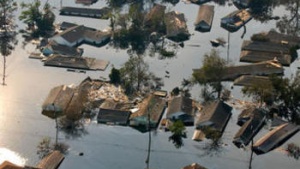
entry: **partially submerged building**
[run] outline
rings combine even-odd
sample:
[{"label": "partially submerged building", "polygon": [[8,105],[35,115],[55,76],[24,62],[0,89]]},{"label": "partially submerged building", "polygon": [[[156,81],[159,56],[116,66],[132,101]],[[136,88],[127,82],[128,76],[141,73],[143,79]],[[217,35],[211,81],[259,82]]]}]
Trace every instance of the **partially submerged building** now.
[{"label": "partially submerged building", "polygon": [[[140,129],[142,131],[149,131],[149,129],[157,128],[160,121],[165,110],[166,106],[166,102],[165,98],[151,94],[143,100],[139,105],[139,109],[134,113],[131,114],[130,119],[130,126]],[[149,121],[150,123],[150,128],[149,125]]]},{"label": "partially submerged building", "polygon": [[62,7],[60,10],[60,15],[78,16],[83,17],[88,17],[102,19],[107,19],[109,18],[109,14],[111,11],[111,9],[107,7],[104,7],[100,9],[93,8],[89,8],[71,7]]},{"label": "partially submerged building", "polygon": [[252,86],[256,84],[262,84],[271,85],[271,82],[269,77],[265,76],[248,75],[243,75],[238,78],[234,80],[233,84],[237,86],[248,86],[246,87]]},{"label": "partially submerged building", "polygon": [[239,77],[243,75],[251,75],[266,76],[274,74],[278,75],[282,75],[284,74],[284,70],[281,64],[276,61],[272,60],[271,61],[267,61],[251,64],[234,66],[226,67],[224,70],[224,75],[222,80],[227,80],[232,81]]},{"label": "partially submerged building", "polygon": [[165,31],[161,29],[164,28],[164,20],[161,18],[164,18],[166,7],[166,6],[158,4],[155,4],[151,10],[146,14],[144,22],[145,27],[147,27],[150,32],[158,32]]},{"label": "partially submerged building", "polygon": [[249,115],[249,119],[243,124],[239,130],[235,135],[233,139],[233,143],[238,147],[241,148],[239,147],[247,146],[252,140],[259,131],[263,126],[265,122],[266,117],[266,113],[264,110],[256,108],[252,108],[250,111],[251,115]]},{"label": "partially submerged building", "polygon": [[46,66],[60,67],[74,69],[93,70],[99,70],[104,71],[108,65],[109,63],[108,61],[96,59],[95,58],[83,57],[68,57],[60,55],[53,55],[49,57],[48,57],[44,64]]},{"label": "partially submerged building", "polygon": [[42,169],[58,169],[60,165],[63,161],[65,157],[64,156],[63,154],[56,150],[52,152],[45,157],[38,163],[37,168]]},{"label": "partially submerged building", "polygon": [[250,4],[251,0],[233,0],[233,3],[239,8],[248,8]]},{"label": "partially submerged building", "polygon": [[266,153],[276,148],[281,145],[286,141],[300,130],[300,126],[289,123],[285,123],[283,124],[278,126],[269,132],[261,138],[253,145],[252,150],[258,155]]},{"label": "partially submerged building", "polygon": [[187,27],[185,18],[183,13],[173,11],[165,14],[164,23],[165,21],[166,29],[166,37],[171,40],[177,42],[181,42],[189,39],[190,35],[190,34]]},{"label": "partially submerged building", "polygon": [[231,111],[232,111],[232,107],[231,107],[222,101],[220,100],[215,101],[211,102],[204,106],[203,110],[200,113],[200,115],[196,121],[196,129],[200,129],[205,127],[209,127],[214,130],[218,132],[223,133],[232,114]]},{"label": "partially submerged building", "polygon": [[108,109],[100,108],[99,113],[98,111],[97,119],[98,123],[102,123],[112,125],[121,125],[125,126],[128,125],[130,114],[131,116],[131,112],[129,111],[120,110],[114,109]]},{"label": "partially submerged building", "polygon": [[242,10],[237,10],[233,12],[222,18],[221,19],[221,27],[222,27],[230,32],[234,32],[238,30],[248,22],[252,19],[252,17],[249,11],[244,9]]},{"label": "partially submerged building", "polygon": [[56,54],[66,56],[77,57],[81,57],[83,53],[83,49],[82,48],[70,47],[66,45],[62,45],[54,42],[50,42],[49,44],[41,48],[43,55],[48,56],[53,55],[51,54]]},{"label": "partially submerged building", "polygon": [[280,63],[285,66],[289,66],[290,65],[292,61],[292,57],[290,53],[290,46],[286,44],[281,43],[277,43],[269,41],[264,42],[262,41],[253,41],[245,40],[242,45],[240,57],[240,61],[245,62],[258,62],[270,60],[275,59]]},{"label": "partially submerged building", "polygon": [[182,96],[179,96],[172,98],[169,102],[166,116],[168,117],[166,118],[172,121],[180,120],[181,121],[186,125],[194,125],[194,120],[195,114],[197,110],[196,107],[193,102],[194,102],[193,100],[187,97]]},{"label": "partially submerged building", "polygon": [[52,40],[59,44],[64,45],[71,47],[76,47],[84,43],[89,44],[96,46],[100,46],[104,45],[109,42],[109,41],[111,37],[111,32],[107,32],[96,30],[92,28],[86,27],[82,25],[75,25],[77,26],[70,27],[68,28],[64,31],[58,34],[51,38],[51,40]]},{"label": "partially submerged building", "polygon": [[210,31],[211,28],[214,15],[214,6],[210,5],[202,5],[199,7],[198,14],[196,20],[194,24],[195,26],[195,30],[200,30],[198,31],[206,32]]},{"label": "partially submerged building", "polygon": [[99,0],[76,0],[75,2],[79,4],[88,5],[90,5],[97,2]]}]

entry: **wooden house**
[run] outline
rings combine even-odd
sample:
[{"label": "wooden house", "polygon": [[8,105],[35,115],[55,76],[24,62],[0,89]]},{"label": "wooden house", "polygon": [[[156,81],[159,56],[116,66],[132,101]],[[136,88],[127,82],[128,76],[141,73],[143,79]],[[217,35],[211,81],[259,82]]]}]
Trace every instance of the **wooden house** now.
[{"label": "wooden house", "polygon": [[252,148],[253,150],[257,155],[266,153],[276,148],[282,144],[295,134],[300,130],[300,126],[289,123],[285,123],[283,124],[278,126],[269,132],[261,138],[256,142],[255,143]]},{"label": "wooden house", "polygon": [[248,22],[252,19],[252,17],[249,11],[242,9],[244,10],[237,10],[229,14],[222,18],[221,19],[221,27],[222,27],[230,32],[234,32],[238,30]]},{"label": "wooden house", "polygon": [[194,125],[194,117],[197,109],[196,108],[194,105],[193,100],[189,98],[181,96],[179,96],[172,98],[169,102],[166,116],[168,117],[166,118],[172,121],[180,120],[186,125]]},{"label": "wooden house", "polygon": [[164,23],[165,21],[166,29],[166,37],[171,40],[177,42],[181,42],[189,39],[190,35],[190,34],[187,27],[185,18],[183,13],[173,11],[165,14]]},{"label": "wooden house", "polygon": [[231,111],[232,111],[232,107],[231,107],[222,101],[220,100],[216,101],[211,102],[204,106],[203,110],[200,113],[200,115],[196,121],[196,129],[200,129],[204,127],[211,127],[212,129],[221,133],[223,133],[232,114]]},{"label": "wooden house", "polygon": [[128,125],[130,114],[131,116],[131,112],[129,111],[118,110],[110,109],[105,109],[101,108],[99,111],[97,118],[98,123],[110,124],[115,125],[121,125],[125,126]]},{"label": "wooden house", "polygon": [[266,117],[266,113],[264,110],[255,108],[250,110],[252,110],[250,117],[250,119],[246,121],[235,135],[233,139],[233,143],[238,147],[241,148],[239,147],[247,146],[259,131],[261,129],[265,122]]},{"label": "wooden house", "polygon": [[195,26],[195,30],[197,30],[201,31],[206,32],[210,31],[211,28],[214,15],[214,6],[210,5],[202,5],[199,7],[198,14],[196,20],[194,24]]}]

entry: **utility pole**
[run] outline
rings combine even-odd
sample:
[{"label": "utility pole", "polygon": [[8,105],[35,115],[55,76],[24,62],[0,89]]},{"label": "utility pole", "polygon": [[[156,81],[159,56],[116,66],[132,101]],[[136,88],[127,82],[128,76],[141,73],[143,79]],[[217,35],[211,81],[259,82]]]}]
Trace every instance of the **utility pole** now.
[{"label": "utility pole", "polygon": [[151,130],[150,121],[150,117],[149,106],[148,109],[148,116],[147,114],[148,122],[148,128],[149,132],[148,130],[149,135],[147,136],[149,136],[148,145],[148,151],[146,161],[145,160],[146,165],[146,169],[149,169],[150,158],[151,146]]},{"label": "utility pole", "polygon": [[55,140],[55,149],[58,143],[58,129],[57,114],[56,109],[54,103],[52,103],[53,108],[54,112],[55,122],[56,133]]},{"label": "utility pole", "polygon": [[229,56],[230,42],[230,33],[228,30],[228,38],[227,42],[228,40],[227,51],[227,63],[229,63]]}]

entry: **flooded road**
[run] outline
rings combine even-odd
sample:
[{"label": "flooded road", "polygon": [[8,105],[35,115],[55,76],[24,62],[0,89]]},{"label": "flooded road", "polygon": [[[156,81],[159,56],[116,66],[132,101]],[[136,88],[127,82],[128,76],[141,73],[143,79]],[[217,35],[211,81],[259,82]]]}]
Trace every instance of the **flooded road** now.
[{"label": "flooded road", "polygon": [[[35,50],[35,46],[28,44],[24,50],[21,46],[22,39],[19,35],[19,43],[15,50],[7,59],[7,86],[0,86],[0,160],[8,160],[8,151],[13,153],[22,162],[16,164],[36,165],[39,159],[36,153],[38,143],[45,137],[51,137],[54,141],[55,133],[55,122],[49,118],[41,114],[41,106],[51,88],[63,84],[78,84],[85,78],[89,76],[93,78],[108,77],[112,64],[118,69],[129,57],[125,50],[117,50],[108,45],[100,48],[84,45],[80,46],[84,49],[84,56],[93,57],[110,61],[109,65],[105,72],[97,71],[89,71],[85,74],[81,73],[68,72],[62,68],[46,67],[38,60],[28,59],[29,53]],[[109,126],[98,124],[93,121],[86,125],[87,134],[74,138],[65,137],[63,133],[59,133],[59,140],[70,145],[70,151],[60,168],[65,169],[90,169],[94,168],[103,169],[119,169],[123,168],[134,169],[145,168],[148,135],[139,132],[129,127]],[[172,143],[168,141],[169,134],[159,130],[153,137],[152,148],[150,160],[150,168],[157,169],[171,169],[180,168],[191,163],[196,162],[210,169],[227,169],[231,168],[238,169],[247,168],[250,155],[250,151],[237,149],[231,142],[234,135],[238,129],[236,122],[240,109],[234,109],[232,117],[223,136],[224,146],[219,154],[214,156],[205,156],[201,147],[205,144],[192,141],[193,127],[188,127],[188,138],[184,140],[184,146],[177,150]],[[164,90],[170,91],[175,87],[180,85],[183,78],[189,78],[192,73],[192,69],[200,67],[204,55],[212,49],[209,40],[221,37],[227,40],[228,32],[220,27],[220,18],[235,10],[236,6],[221,6],[215,5],[215,14],[211,32],[205,33],[194,31],[194,23],[198,9],[197,5],[180,2],[174,7],[170,5],[167,9],[183,12],[186,18],[189,30],[192,35],[190,39],[185,42],[185,47],[177,49],[177,54],[175,58],[159,60],[157,56],[146,58],[152,72],[164,79]],[[242,40],[243,29],[229,34],[230,38],[229,59],[232,64],[239,64],[240,49],[243,39],[250,39],[251,35],[262,31],[268,31],[276,26],[274,21],[263,24],[252,19],[247,25],[247,32]],[[254,157],[253,168],[264,168],[268,169],[275,168],[298,168],[300,162],[288,157],[280,151],[276,150],[268,154]],[[105,20],[63,16],[57,15],[57,22],[66,21],[84,25],[102,30],[108,28],[109,21]],[[286,74],[290,75],[296,72],[299,59],[290,67],[286,68]],[[199,99],[200,90],[196,85],[191,92],[194,99]],[[227,59],[227,47],[218,47],[221,56]],[[62,1],[64,6],[80,6],[72,0]],[[234,97],[241,98],[240,87],[234,87],[233,92]],[[300,134],[296,134],[290,141],[300,145]],[[60,8],[60,1],[49,0],[50,5]],[[105,6],[104,0],[99,0],[92,8]],[[280,15],[284,12],[284,7],[274,9],[274,13]],[[165,79],[165,71],[170,71],[170,77]],[[19,29],[24,29],[24,25],[20,22]],[[84,156],[79,156],[79,152],[83,152]],[[59,9],[55,9],[56,15]],[[232,86],[229,82],[227,87]],[[31,2],[30,0],[24,2]]]}]

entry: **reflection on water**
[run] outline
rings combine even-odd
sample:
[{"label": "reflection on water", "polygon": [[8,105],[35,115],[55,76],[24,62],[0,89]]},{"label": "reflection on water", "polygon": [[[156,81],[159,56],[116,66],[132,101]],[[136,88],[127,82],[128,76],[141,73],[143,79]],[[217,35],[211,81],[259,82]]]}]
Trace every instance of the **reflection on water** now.
[{"label": "reflection on water", "polygon": [[26,161],[26,159],[22,157],[18,154],[8,149],[4,148],[0,148],[0,163],[1,165],[4,161],[8,161],[15,164],[20,166],[24,166]]}]

